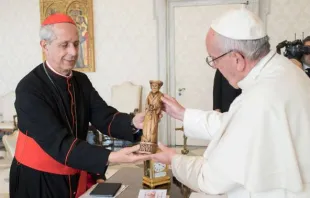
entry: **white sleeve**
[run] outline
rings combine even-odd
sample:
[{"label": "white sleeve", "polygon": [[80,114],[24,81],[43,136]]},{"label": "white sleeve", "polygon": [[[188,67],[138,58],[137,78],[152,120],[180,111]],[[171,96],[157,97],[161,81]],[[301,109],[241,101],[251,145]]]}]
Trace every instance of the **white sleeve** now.
[{"label": "white sleeve", "polygon": [[227,192],[232,189],[237,188],[238,184],[231,180],[221,173],[217,171],[212,167],[210,165],[207,160],[203,157],[189,156],[179,155],[175,155],[172,160],[171,164],[173,175],[182,183],[186,186],[197,192],[202,192],[208,194],[222,194]]},{"label": "white sleeve", "polygon": [[204,111],[193,109],[186,109],[184,115],[183,124],[185,135],[188,137],[197,138],[201,139],[208,140],[212,139],[212,136],[217,132],[220,127],[221,121],[221,117],[222,113],[215,111]]}]

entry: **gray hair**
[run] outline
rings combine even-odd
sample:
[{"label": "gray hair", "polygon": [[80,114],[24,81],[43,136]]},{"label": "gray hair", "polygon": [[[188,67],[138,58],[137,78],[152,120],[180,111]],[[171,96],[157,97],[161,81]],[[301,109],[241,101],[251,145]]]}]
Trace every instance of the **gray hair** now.
[{"label": "gray hair", "polygon": [[254,40],[236,40],[225,37],[215,32],[216,38],[219,43],[219,49],[224,53],[225,53],[231,50],[239,52],[246,58],[254,61],[258,60],[265,55],[270,51],[270,47],[269,38],[270,37],[266,36],[262,38]]},{"label": "gray hair", "polygon": [[41,27],[40,30],[39,34],[40,38],[40,41],[45,40],[50,44],[55,38],[56,40],[56,37],[53,29],[53,25],[52,24],[50,25],[46,25]]}]

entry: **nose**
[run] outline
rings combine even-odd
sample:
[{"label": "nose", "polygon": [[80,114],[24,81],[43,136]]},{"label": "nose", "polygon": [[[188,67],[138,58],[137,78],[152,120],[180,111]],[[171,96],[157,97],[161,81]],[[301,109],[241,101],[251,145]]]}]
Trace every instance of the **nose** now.
[{"label": "nose", "polygon": [[75,57],[78,55],[79,46],[80,45],[76,46],[73,44],[71,44],[68,48],[68,54]]}]

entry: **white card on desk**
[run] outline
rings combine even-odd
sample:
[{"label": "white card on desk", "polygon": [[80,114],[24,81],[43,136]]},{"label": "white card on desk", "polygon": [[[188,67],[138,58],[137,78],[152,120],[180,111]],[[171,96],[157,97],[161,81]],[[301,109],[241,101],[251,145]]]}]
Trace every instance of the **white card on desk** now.
[{"label": "white card on desk", "polygon": [[138,198],[166,198],[167,196],[167,190],[157,189],[141,189],[139,192],[139,194]]}]

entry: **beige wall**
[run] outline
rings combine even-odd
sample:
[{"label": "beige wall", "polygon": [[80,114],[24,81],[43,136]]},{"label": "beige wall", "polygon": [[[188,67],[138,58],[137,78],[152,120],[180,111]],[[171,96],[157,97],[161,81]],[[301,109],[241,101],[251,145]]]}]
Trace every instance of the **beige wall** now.
[{"label": "beige wall", "polygon": [[302,32],[304,32],[305,37],[310,35],[310,0],[260,0],[263,1],[270,1],[269,13],[267,16],[267,31],[270,38],[271,45],[274,49],[278,43],[284,40],[293,41],[295,38],[295,32],[297,39],[302,39]]},{"label": "beige wall", "polygon": [[[110,89],[111,85],[118,84],[124,81],[129,80],[144,86],[143,95],[144,99],[149,89],[148,84],[148,80],[158,78],[158,57],[157,46],[156,21],[154,18],[154,4],[153,0],[94,0],[94,16],[96,69],[96,73],[87,73],[93,84],[103,98],[109,103],[111,96]],[[39,13],[39,0],[0,0],[0,92],[0,96],[15,89],[16,85],[21,78],[42,61],[38,33],[40,24]],[[266,2],[270,1],[269,9],[269,13],[266,18],[266,24],[268,33],[271,39],[271,44],[273,48],[281,41],[286,40],[293,40],[295,31],[297,33],[297,37],[300,38],[303,31],[306,35],[310,35],[310,0],[261,0],[261,13],[266,11]],[[2,107],[0,103],[0,113]]]},{"label": "beige wall", "polygon": [[[87,73],[93,84],[103,98],[109,103],[111,96],[110,89],[111,85],[117,84],[129,80],[136,84],[144,85],[144,91],[149,91],[148,80],[157,78],[157,50],[156,23],[153,12],[153,0],[94,0],[94,29],[96,73]],[[39,44],[39,38],[38,34],[40,25],[39,0],[0,0],[0,44],[1,48],[0,53],[0,96],[12,90],[14,90],[19,80],[33,68],[42,62],[41,50]]]}]

